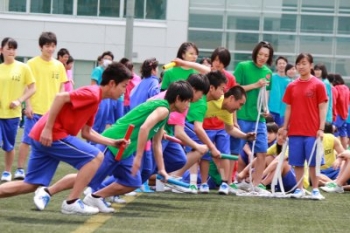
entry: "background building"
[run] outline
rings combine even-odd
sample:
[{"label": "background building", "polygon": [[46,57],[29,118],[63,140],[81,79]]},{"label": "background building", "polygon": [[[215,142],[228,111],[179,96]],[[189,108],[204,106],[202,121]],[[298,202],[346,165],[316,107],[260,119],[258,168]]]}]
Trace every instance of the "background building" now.
[{"label": "background building", "polygon": [[[350,76],[350,0],[197,0],[135,0],[135,10],[133,56],[133,62],[139,64],[148,57],[155,57],[162,63],[166,63],[175,57],[177,49],[181,43],[188,40],[196,43],[200,50],[200,57],[209,56],[216,47],[221,46],[227,47],[232,52],[232,61],[227,70],[233,70],[235,65],[240,61],[250,58],[252,48],[259,40],[269,41],[274,47],[276,56],[284,54],[293,64],[297,54],[301,52],[308,52],[314,55],[315,63],[324,63],[330,72],[336,72],[348,77]],[[74,77],[78,86],[90,83],[90,73],[95,64],[96,57],[106,50],[110,50],[114,53],[117,61],[124,56],[125,34],[125,12],[126,0],[0,0],[0,22],[2,26],[0,37],[11,36],[19,41],[19,56],[24,60],[39,53],[37,43],[38,37],[42,31],[52,31],[56,33],[59,41],[58,48],[67,47],[76,60],[74,70]]]}]

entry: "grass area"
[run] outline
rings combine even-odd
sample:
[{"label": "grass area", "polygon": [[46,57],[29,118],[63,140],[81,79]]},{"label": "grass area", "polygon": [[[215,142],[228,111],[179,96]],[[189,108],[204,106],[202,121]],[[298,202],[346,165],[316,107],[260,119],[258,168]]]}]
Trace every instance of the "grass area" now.
[{"label": "grass area", "polygon": [[[113,205],[120,210],[114,214],[101,214],[94,216],[68,216],[60,213],[60,207],[68,192],[64,192],[53,197],[48,207],[43,211],[37,211],[33,203],[33,193],[4,199],[0,199],[0,233],[15,232],[37,233],[58,232],[96,232],[100,233],[115,232],[131,233],[142,232],[156,233],[189,232],[275,232],[347,232],[348,218],[346,213],[350,212],[350,198],[349,193],[341,194],[325,194],[326,200],[322,201],[283,199],[272,199],[252,197],[220,196],[214,192],[207,195],[194,195],[167,193],[142,194],[127,205]],[[56,173],[54,181],[75,170],[62,163]],[[3,152],[0,151],[0,171],[4,169]],[[85,226],[87,228],[79,228]]]}]

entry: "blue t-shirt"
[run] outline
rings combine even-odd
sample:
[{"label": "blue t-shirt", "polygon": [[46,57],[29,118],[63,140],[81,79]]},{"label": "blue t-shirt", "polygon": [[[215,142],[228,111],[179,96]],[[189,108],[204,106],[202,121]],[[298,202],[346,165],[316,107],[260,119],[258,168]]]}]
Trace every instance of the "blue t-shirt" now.
[{"label": "blue t-shirt", "polygon": [[284,76],[282,77],[275,73],[275,74],[272,75],[272,83],[270,92],[269,103],[268,102],[269,111],[272,112],[280,114],[283,117],[284,113],[286,106],[283,102],[282,99],[284,95],[287,86],[290,82],[290,79]]},{"label": "blue t-shirt", "polygon": [[324,79],[322,80],[325,85],[326,89],[326,91],[328,99],[328,107],[326,117],[326,122],[330,123],[334,122],[332,121],[333,116],[332,107],[333,103],[332,105],[332,87],[328,79]]},{"label": "blue t-shirt", "polygon": [[150,98],[156,95],[160,92],[159,81],[159,79],[155,76],[149,76],[151,77],[143,78],[142,81],[131,91],[130,96],[130,109],[134,108],[140,104],[145,102]]},{"label": "blue t-shirt", "polygon": [[91,74],[91,79],[95,81],[96,81],[96,82],[99,86],[102,80],[102,74],[104,70],[103,67],[99,66],[98,66],[94,68]]}]

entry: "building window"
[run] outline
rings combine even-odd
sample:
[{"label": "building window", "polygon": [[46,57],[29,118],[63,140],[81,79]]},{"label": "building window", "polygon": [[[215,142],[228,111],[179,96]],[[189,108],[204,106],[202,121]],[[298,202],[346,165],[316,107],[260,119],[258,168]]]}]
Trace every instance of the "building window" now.
[{"label": "building window", "polygon": [[111,17],[119,17],[120,13],[120,0],[100,0],[100,10],[99,14],[100,16]]},{"label": "building window", "polygon": [[97,8],[98,6],[98,0],[78,0],[77,11],[77,15],[86,16],[97,16],[98,14]]},{"label": "building window", "polygon": [[[134,17],[138,19],[157,19],[162,20],[166,18],[166,5],[167,1],[165,0],[135,0],[135,6]],[[124,17],[126,14],[127,0],[124,0]]]},{"label": "building window", "polygon": [[264,31],[272,31],[291,32],[296,32],[296,29],[297,15],[293,14],[267,14],[264,18]]},{"label": "building window", "polygon": [[9,11],[16,12],[26,12],[26,0],[13,0],[9,1]]},{"label": "building window", "polygon": [[31,0],[30,3],[30,12],[33,13],[41,13],[50,14],[51,12],[51,0]]},{"label": "building window", "polygon": [[300,52],[307,52],[313,54],[321,54],[328,55],[332,54],[332,37],[318,36],[300,36]]},{"label": "building window", "polygon": [[52,12],[53,14],[57,14],[72,15],[73,13],[73,0],[56,0],[52,1],[53,6],[52,7]]},{"label": "building window", "polygon": [[301,15],[301,32],[312,33],[325,33],[332,34],[333,32],[333,25],[334,17],[330,16],[323,16],[305,15]]}]

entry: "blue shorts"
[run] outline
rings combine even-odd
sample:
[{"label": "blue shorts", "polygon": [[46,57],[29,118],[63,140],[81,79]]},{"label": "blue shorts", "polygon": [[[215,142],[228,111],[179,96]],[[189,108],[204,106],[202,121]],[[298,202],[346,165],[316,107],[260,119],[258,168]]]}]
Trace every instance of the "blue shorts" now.
[{"label": "blue shorts", "polygon": [[25,183],[47,186],[49,185],[60,161],[66,162],[78,170],[86,164],[95,158],[100,152],[97,148],[87,143],[76,137],[72,136],[68,136],[65,138],[60,140],[54,141],[50,147],[43,146],[40,142],[33,140],[31,144],[32,148],[31,153],[29,159],[27,173],[25,179]]},{"label": "blue shorts", "polygon": [[100,103],[96,114],[94,124],[92,128],[98,133],[102,133],[105,129],[107,123],[108,117],[111,113],[110,112],[110,99],[103,99]]},{"label": "blue shorts", "polygon": [[240,157],[247,166],[249,163],[249,157],[247,153],[246,153],[243,149],[239,155]]},{"label": "blue shorts", "polygon": [[136,175],[132,176],[131,172],[134,156],[131,156],[125,159],[118,161],[115,160],[115,156],[112,153],[106,146],[102,145],[97,145],[97,148],[104,152],[104,159],[98,170],[88,186],[94,190],[98,190],[103,187],[102,184],[106,177],[110,175],[114,175],[114,182],[118,183],[124,186],[137,188],[142,185],[140,171],[138,171]]},{"label": "blue shorts", "polygon": [[347,127],[346,125],[347,130],[347,134],[349,138],[350,136],[350,124],[348,121],[347,123]]},{"label": "blue shorts", "polygon": [[5,119],[0,119],[0,144],[3,150],[7,152],[9,152],[13,150],[14,148],[16,137],[20,120],[20,119],[18,116],[17,118]]},{"label": "blue shorts", "polygon": [[[226,129],[222,129],[220,130],[205,130],[205,131],[210,139],[216,146],[217,149],[222,153],[226,154],[230,154],[230,138],[229,134],[224,130]],[[212,156],[208,153],[207,153],[200,159],[210,161],[212,160]]]},{"label": "blue shorts", "polygon": [[33,114],[33,118],[31,119],[30,120],[27,116],[25,119],[24,128],[24,130],[22,138],[22,143],[24,143],[30,145],[32,141],[32,140],[29,136],[29,134],[35,124],[42,116],[42,115],[37,114]]},{"label": "blue shorts", "polygon": [[334,180],[338,177],[340,170],[340,168],[336,169],[332,168],[334,167],[330,167],[327,169],[321,170],[321,174],[325,175],[329,178],[333,180]]},{"label": "blue shorts", "polygon": [[144,151],[142,164],[141,165],[141,176],[142,184],[148,180],[154,173],[154,170],[156,166],[154,157],[151,149],[148,151]]},{"label": "blue shorts", "polygon": [[[187,157],[184,150],[180,144],[166,140],[162,140],[163,156],[164,163],[166,172],[169,173],[176,171],[180,169],[185,165],[187,161]],[[152,156],[153,166],[153,171],[151,175],[157,173],[158,171],[154,156]]]},{"label": "blue shorts", "polygon": [[[264,122],[259,122],[258,125],[256,138],[255,149],[254,148],[255,153],[266,153],[268,148],[267,139],[267,132],[266,123]],[[239,155],[243,148],[246,142],[246,140],[232,137],[230,137],[230,144],[231,154],[238,155]],[[242,120],[238,120],[238,123],[242,132],[254,132],[256,122]],[[252,142],[248,142],[251,148],[252,148]]]},{"label": "blue shorts", "polygon": [[107,122],[107,124],[113,124],[120,118],[124,115],[124,104],[123,100],[119,99],[115,100],[114,99],[110,99],[110,111],[108,115]]},{"label": "blue shorts", "polygon": [[[194,141],[199,144],[203,144],[200,139],[199,139],[194,131],[194,125],[192,123],[186,122],[185,121],[185,125],[184,129],[186,134]],[[194,149],[188,146],[185,146],[185,152],[187,153],[193,150]]]},{"label": "blue shorts", "polygon": [[[289,136],[289,164],[293,166],[305,167],[304,166],[305,159],[306,160],[308,164],[310,158],[312,149],[316,139],[315,137],[299,136]],[[316,163],[316,152],[317,148],[316,148],[313,154],[313,156],[309,166],[314,167]]]},{"label": "blue shorts", "polygon": [[281,116],[279,113],[271,112],[270,113],[272,116],[275,123],[280,127],[283,125],[284,121],[284,116]]},{"label": "blue shorts", "polygon": [[335,120],[334,124],[337,128],[337,132],[334,133],[335,136],[346,137],[348,136],[347,131],[347,125],[346,120],[342,119],[339,115],[336,118],[336,122]]},{"label": "blue shorts", "polygon": [[124,115],[126,115],[131,109],[130,110],[130,105],[128,106],[124,106]]},{"label": "blue shorts", "polygon": [[[282,180],[285,193],[286,192],[291,192],[295,190],[291,190],[296,186],[297,182],[296,177],[293,169],[291,169],[287,174],[282,177]],[[275,188],[277,192],[281,192],[281,189],[279,184],[278,182],[276,187],[277,188]]]}]

